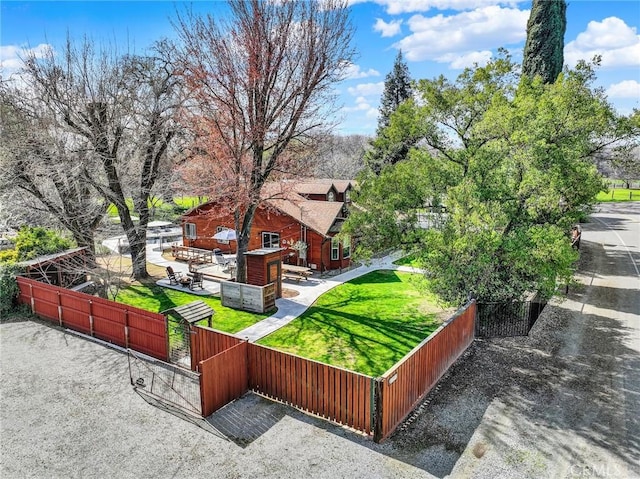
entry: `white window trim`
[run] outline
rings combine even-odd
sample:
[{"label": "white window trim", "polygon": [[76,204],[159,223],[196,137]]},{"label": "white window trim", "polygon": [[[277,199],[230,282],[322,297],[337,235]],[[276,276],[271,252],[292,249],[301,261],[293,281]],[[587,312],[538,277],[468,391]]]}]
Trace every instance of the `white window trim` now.
[{"label": "white window trim", "polygon": [[337,237],[332,237],[331,242],[331,261],[336,261],[340,259],[340,243]]},{"label": "white window trim", "polygon": [[[279,233],[271,232],[262,232],[262,246],[263,248],[272,249],[279,248],[280,246],[280,235]],[[265,246],[265,235],[269,235],[269,246]],[[273,236],[277,237],[277,245],[273,247]]]},{"label": "white window trim", "polygon": [[343,259],[347,259],[350,258],[351,252],[351,239],[352,238],[348,237],[343,241],[342,248],[343,246]]},{"label": "white window trim", "polygon": [[184,228],[184,232],[185,238],[190,239],[197,239],[197,231],[196,224],[194,223],[185,223]]}]

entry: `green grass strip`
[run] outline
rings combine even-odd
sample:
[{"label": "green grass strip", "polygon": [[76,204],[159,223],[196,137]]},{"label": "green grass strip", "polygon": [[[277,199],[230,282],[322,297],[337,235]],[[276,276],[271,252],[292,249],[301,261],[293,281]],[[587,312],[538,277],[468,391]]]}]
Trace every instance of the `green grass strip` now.
[{"label": "green grass strip", "polygon": [[619,202],[636,201],[640,201],[640,189],[613,188],[606,192],[600,192],[596,198],[598,202]]},{"label": "green grass strip", "polygon": [[273,311],[265,314],[259,314],[237,310],[223,306],[219,297],[196,295],[155,285],[138,285],[130,286],[119,291],[115,301],[134,306],[152,312],[159,312],[198,300],[202,300],[216,311],[213,317],[212,327],[219,330],[230,333],[236,333],[252,325],[273,314]]}]

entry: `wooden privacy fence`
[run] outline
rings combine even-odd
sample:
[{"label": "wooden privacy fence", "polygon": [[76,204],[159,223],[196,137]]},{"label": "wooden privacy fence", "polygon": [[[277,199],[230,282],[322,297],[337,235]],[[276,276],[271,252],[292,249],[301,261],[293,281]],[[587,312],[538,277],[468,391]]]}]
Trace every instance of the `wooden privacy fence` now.
[{"label": "wooden privacy fence", "polygon": [[196,326],[192,335],[192,352],[197,358],[197,369],[201,374],[202,415],[208,415],[249,390],[259,394],[373,436],[377,443],[389,436],[432,388],[447,370],[473,341],[476,305],[474,300],[458,312],[380,378],[371,377],[248,342],[212,329]]},{"label": "wooden privacy fence", "polygon": [[199,363],[201,400],[202,408],[202,415],[206,417],[233,400],[242,396],[248,389],[247,349],[250,344],[243,341]]},{"label": "wooden privacy fence", "polygon": [[441,326],[378,380],[376,386],[376,402],[377,406],[374,439],[378,443],[388,437],[417,405],[455,361],[474,340],[475,302],[474,300]]},{"label": "wooden privacy fence", "polygon": [[285,403],[335,422],[371,434],[372,430],[373,396],[373,378],[357,373],[278,351],[257,344],[250,344],[248,352],[249,376],[249,388],[257,393]]},{"label": "wooden privacy fence", "polygon": [[132,349],[162,360],[168,360],[168,342],[165,316],[104,299],[21,277],[16,278],[20,290],[19,303],[29,304],[34,314],[57,323],[62,326],[126,348]]},{"label": "wooden privacy fence", "polygon": [[191,340],[191,360],[192,370],[199,371],[201,362],[217,355],[245,341],[234,336],[217,331],[213,329],[202,326],[192,327],[190,336]]}]

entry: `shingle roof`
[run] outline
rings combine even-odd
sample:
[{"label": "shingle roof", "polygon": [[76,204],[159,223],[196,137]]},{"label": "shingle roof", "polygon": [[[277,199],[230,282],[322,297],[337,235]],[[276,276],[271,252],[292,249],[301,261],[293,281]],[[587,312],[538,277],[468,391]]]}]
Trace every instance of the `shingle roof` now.
[{"label": "shingle roof", "polygon": [[326,179],[306,179],[296,183],[295,187],[295,191],[302,194],[327,194],[332,184],[338,193],[344,193],[350,186],[354,186],[352,180]]},{"label": "shingle roof", "polygon": [[275,199],[268,200],[269,204],[308,227],[325,236],[329,235],[332,226],[342,211],[343,203],[339,202],[332,202],[307,200],[301,196],[295,195],[299,198]]},{"label": "shingle roof", "polygon": [[[263,202],[290,216],[305,226],[314,230],[325,237],[336,232],[342,224],[335,219],[340,218],[344,203],[312,200],[306,198],[301,194],[326,194],[337,181],[340,186],[338,192],[345,191],[351,182],[349,180],[311,179],[293,183],[280,183],[274,182],[263,185],[262,192]],[[188,211],[183,216],[198,214],[198,211],[212,207],[212,203],[206,203]]]}]

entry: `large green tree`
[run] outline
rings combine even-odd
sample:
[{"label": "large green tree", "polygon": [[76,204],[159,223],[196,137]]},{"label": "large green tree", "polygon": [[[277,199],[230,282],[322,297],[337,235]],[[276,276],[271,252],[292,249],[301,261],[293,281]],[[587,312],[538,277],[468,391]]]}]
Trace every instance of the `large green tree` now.
[{"label": "large green tree", "polygon": [[[571,276],[576,253],[571,249],[566,233],[595,199],[603,184],[591,160],[593,153],[635,132],[618,130],[619,120],[601,92],[592,86],[595,78],[592,66],[583,64],[561,75],[555,84],[546,84],[538,77],[517,79],[517,66],[507,57],[499,57],[483,68],[467,69],[454,83],[443,79],[421,80],[417,87],[418,102],[397,111],[391,118],[390,125],[412,125],[405,137],[421,136],[406,161],[386,166],[379,175],[361,176],[361,188],[356,200],[360,207],[352,212],[344,229],[360,238],[356,254],[364,255],[383,248],[400,247],[414,250],[424,265],[431,289],[447,301],[462,302],[471,291],[481,300],[504,300],[518,298],[533,290],[551,296],[558,280],[567,281]],[[425,228],[426,223],[435,219],[439,220],[440,228]],[[440,203],[446,207],[441,214]]]},{"label": "large green tree", "polygon": [[562,71],[563,63],[564,36],[566,29],[566,10],[567,6],[565,0],[533,0],[531,12],[527,25],[527,32],[522,69],[524,74],[532,78],[538,74],[545,83],[553,83]]}]

